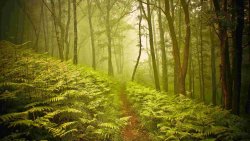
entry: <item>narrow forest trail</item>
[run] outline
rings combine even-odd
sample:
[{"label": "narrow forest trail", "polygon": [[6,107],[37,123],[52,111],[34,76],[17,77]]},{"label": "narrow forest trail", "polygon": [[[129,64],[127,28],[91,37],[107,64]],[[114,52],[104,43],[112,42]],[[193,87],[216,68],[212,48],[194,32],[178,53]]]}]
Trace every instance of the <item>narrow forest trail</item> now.
[{"label": "narrow forest trail", "polygon": [[139,119],[135,113],[132,106],[131,105],[128,100],[125,92],[126,86],[125,84],[122,84],[120,92],[120,99],[122,103],[122,110],[123,116],[130,116],[130,118],[128,122],[128,125],[123,128],[122,131],[122,137],[123,141],[150,141],[149,136],[145,129],[141,126]]}]

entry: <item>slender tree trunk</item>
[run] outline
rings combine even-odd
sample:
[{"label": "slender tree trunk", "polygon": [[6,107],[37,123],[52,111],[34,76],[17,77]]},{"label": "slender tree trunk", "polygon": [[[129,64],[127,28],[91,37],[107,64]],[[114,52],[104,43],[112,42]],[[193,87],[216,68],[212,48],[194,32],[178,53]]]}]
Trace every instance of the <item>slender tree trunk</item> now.
[{"label": "slender tree trunk", "polygon": [[[173,56],[175,65],[174,68],[175,66],[174,70],[175,68],[175,73],[178,73],[175,76],[175,77],[178,82],[180,80],[181,66],[180,59],[180,55],[179,48],[176,36],[176,34],[174,26],[173,20],[170,14],[169,1],[167,0],[165,0],[165,13],[164,13],[167,19],[170,33],[170,36],[172,41],[173,51]],[[179,87],[174,86],[176,87],[174,88],[178,88],[176,94],[179,94],[180,93],[179,89],[180,91]],[[175,83],[178,84],[180,83]]]},{"label": "slender tree trunk", "polygon": [[60,38],[61,48],[61,52],[64,59],[64,47],[65,39],[64,41],[65,37],[65,27],[63,26],[62,11],[61,0],[58,0],[59,12],[58,20],[60,31]]},{"label": "slender tree trunk", "polygon": [[202,101],[202,94],[203,96],[202,91],[202,86],[203,88],[202,82],[201,67],[200,55],[199,42],[199,37],[197,36],[199,36],[198,32],[198,28],[197,30],[196,44],[197,56],[198,66],[198,70],[199,74],[198,72],[199,76],[199,86],[200,94],[199,92],[200,97],[199,97]]},{"label": "slender tree trunk", "polygon": [[76,0],[73,0],[73,8],[74,22],[74,54],[73,63],[76,65],[78,63],[77,50],[77,42],[78,38],[77,31],[77,20],[76,5]]},{"label": "slender tree trunk", "polygon": [[95,71],[96,67],[96,63],[95,48],[95,44],[94,31],[92,23],[92,2],[91,4],[90,0],[87,0],[88,10],[88,17],[90,32],[91,41],[92,51],[92,67]]},{"label": "slender tree trunk", "polygon": [[68,14],[67,12],[68,16],[67,14],[67,20],[65,34],[65,43],[66,45],[65,58],[66,61],[69,60],[69,54],[70,44],[69,29],[71,17],[71,0],[68,0]]},{"label": "slender tree trunk", "polygon": [[185,43],[184,50],[183,60],[181,66],[180,56],[180,52],[176,36],[173,20],[170,14],[169,1],[167,0],[165,0],[165,13],[168,23],[169,27],[170,35],[173,45],[173,53],[175,64],[176,70],[178,70],[178,81],[179,85],[178,92],[179,93],[186,95],[185,84],[185,80],[188,66],[190,39],[191,32],[190,27],[190,22],[189,15],[188,4],[185,0],[181,0],[181,4],[184,12],[186,31]]},{"label": "slender tree trunk", "polygon": [[190,23],[189,10],[188,6],[188,2],[184,1],[186,0],[181,0],[181,4],[184,12],[185,21],[186,31],[185,40],[184,55],[183,59],[182,63],[183,62],[180,82],[181,86],[180,87],[180,91],[183,95],[184,94],[186,93],[185,86],[185,80],[187,72],[189,56],[190,40],[191,32]]},{"label": "slender tree trunk", "polygon": [[194,98],[195,94],[195,72],[194,68],[194,64],[193,60],[191,64],[192,66],[192,93],[191,98]]},{"label": "slender tree trunk", "polygon": [[[153,33],[152,21],[150,20],[152,20],[151,13],[150,4],[149,0],[147,0],[147,19],[149,34],[149,36],[150,50],[152,61],[152,63],[154,75],[155,86],[156,90],[160,91],[160,86],[159,79],[156,63],[155,52],[154,48]],[[143,10],[145,14],[146,12],[144,10],[143,5],[142,7],[142,11]],[[140,4],[142,5],[141,1]]]},{"label": "slender tree trunk", "polygon": [[[17,15],[16,19],[17,19],[16,23],[17,23],[15,31],[16,32],[15,35],[15,43],[19,44],[18,43],[19,32],[20,26],[20,14],[17,7],[16,6],[16,11]],[[15,5],[16,5],[16,4],[15,3]]]},{"label": "slender tree trunk", "polygon": [[132,77],[132,81],[134,81],[136,71],[139,64],[140,59],[141,55],[142,48],[142,44],[141,35],[142,37],[141,32],[141,28],[142,16],[141,7],[140,5],[140,9],[139,22],[139,53],[137,59],[136,64],[133,71]]},{"label": "slender tree trunk", "polygon": [[[178,20],[179,20],[178,23],[178,44],[181,49],[182,42],[181,44],[182,40],[182,32],[181,34],[182,26],[182,14],[181,9],[182,9],[181,5],[179,5],[179,9],[178,13],[179,11]],[[178,79],[179,70],[175,64],[174,69],[174,93],[177,94],[178,94],[179,85],[177,84],[179,84]]]},{"label": "slender tree trunk", "polygon": [[189,87],[190,97],[192,97],[192,92],[193,94],[192,89],[192,74],[193,76],[192,71],[192,62],[193,64],[192,55],[193,57],[191,50],[190,53],[189,58],[190,56],[189,62],[189,66],[188,70],[189,74]]},{"label": "slender tree trunk", "polygon": [[42,7],[42,22],[43,28],[44,42],[44,47],[45,45],[44,50],[46,52],[48,52],[48,48],[47,39],[46,27],[45,22],[48,22],[46,21],[48,20],[45,21],[46,17],[45,12],[43,6]]},{"label": "slender tree trunk", "polygon": [[160,64],[159,66],[159,60],[158,47],[156,37],[157,33],[156,32],[156,27],[154,15],[154,12],[151,12],[151,17],[152,21],[151,19],[152,23],[153,37],[153,41],[155,52],[156,63],[157,71],[159,78],[159,82],[160,80],[160,73],[159,70],[160,72],[159,68]]},{"label": "slender tree trunk", "polygon": [[35,47],[34,47],[36,52],[40,51],[39,50],[39,46],[38,48],[39,44],[39,40],[41,28],[40,24],[41,26],[42,22],[42,18],[43,8],[43,3],[41,3],[41,9],[40,13],[39,22],[38,28],[35,32],[36,37],[35,42]]},{"label": "slender tree trunk", "polygon": [[58,30],[59,25],[57,24],[60,24],[58,20],[58,19],[55,14],[56,14],[55,9],[55,4],[53,0],[50,0],[52,12],[52,15],[54,23],[55,31],[57,40],[58,48],[59,56],[61,61],[64,61],[64,59],[62,45],[59,33],[59,28]]},{"label": "slender tree trunk", "polygon": [[[219,21],[219,33],[221,58],[220,72],[221,78],[221,84],[223,97],[224,108],[229,109],[231,109],[232,102],[231,93],[232,93],[230,79],[230,73],[231,75],[230,67],[229,54],[228,47],[229,49],[228,42],[227,31],[227,27],[223,25],[222,21]],[[217,0],[213,0],[213,3],[214,5],[217,18],[219,19],[221,13],[227,13],[227,0],[223,0],[222,2],[222,6],[220,6],[220,2]],[[226,15],[225,17],[227,17]]]},{"label": "slender tree trunk", "polygon": [[151,80],[154,81],[153,70],[152,64],[152,60],[151,55],[149,50],[150,50],[148,46],[148,33],[146,33],[146,51],[148,58],[149,73]]},{"label": "slender tree trunk", "polygon": [[111,5],[110,4],[110,0],[107,0],[107,4],[106,11],[107,9],[106,22],[106,31],[108,42],[108,73],[111,77],[112,76],[114,75],[113,71],[112,58],[112,42],[110,22],[110,9]]},{"label": "slender tree trunk", "polygon": [[214,40],[214,33],[213,35],[212,30],[210,27],[210,32],[211,48],[211,68],[212,84],[212,101],[213,105],[216,105],[217,87],[216,89],[216,60]]},{"label": "slender tree trunk", "polygon": [[[163,89],[166,93],[168,90],[168,75],[167,64],[167,60],[165,46],[164,36],[164,32],[162,24],[162,20],[161,9],[158,9],[158,24],[159,26],[160,40],[161,51],[162,57],[161,56],[162,61],[162,81]],[[161,6],[161,0],[158,0],[158,4],[160,8]]]},{"label": "slender tree trunk", "polygon": [[[202,30],[203,28],[202,21],[202,17],[200,13],[200,32],[199,30],[200,36],[200,61],[201,65],[200,63],[201,69],[201,81],[202,85],[201,90],[201,99],[204,103],[205,99],[205,87],[204,72],[204,61],[203,57],[204,59],[203,54],[203,34]],[[201,1],[201,6],[202,4],[202,0]],[[201,10],[202,12],[202,7]]]},{"label": "slender tree trunk", "polygon": [[237,16],[236,31],[236,35],[234,41],[235,39],[236,45],[233,47],[235,47],[233,51],[233,68],[232,72],[233,78],[233,94],[232,109],[233,113],[239,115],[240,113],[240,103],[241,85],[241,77],[242,59],[242,41],[243,37],[244,21],[244,0],[236,0],[236,10]]}]

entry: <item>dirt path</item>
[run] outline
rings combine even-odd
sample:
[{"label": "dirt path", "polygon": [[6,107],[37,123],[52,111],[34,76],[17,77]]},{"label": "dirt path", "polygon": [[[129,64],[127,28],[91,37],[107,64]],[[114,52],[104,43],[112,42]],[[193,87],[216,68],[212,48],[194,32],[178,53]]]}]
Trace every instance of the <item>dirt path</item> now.
[{"label": "dirt path", "polygon": [[124,84],[121,88],[120,98],[122,102],[122,111],[124,116],[130,116],[130,118],[127,126],[123,128],[122,133],[123,141],[150,141],[148,133],[143,129],[137,116],[133,110],[127,99],[125,92],[125,86]]}]

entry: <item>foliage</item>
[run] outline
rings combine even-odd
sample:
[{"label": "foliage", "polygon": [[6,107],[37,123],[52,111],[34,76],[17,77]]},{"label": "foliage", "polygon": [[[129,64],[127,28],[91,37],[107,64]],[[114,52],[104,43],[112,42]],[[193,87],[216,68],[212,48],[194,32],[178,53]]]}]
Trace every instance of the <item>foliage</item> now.
[{"label": "foliage", "polygon": [[230,112],[217,107],[208,106],[201,103],[195,102],[183,96],[176,96],[158,92],[156,91],[131,82],[127,87],[128,98],[135,108],[142,122],[151,135],[154,140],[185,140],[221,140],[225,141],[234,140],[245,140],[250,139],[249,121],[246,120],[234,115],[230,114]]},{"label": "foliage", "polygon": [[93,71],[84,67],[78,67],[68,63],[63,63],[57,60],[41,54],[35,54],[30,50],[22,49],[18,49],[15,45],[11,45],[7,42],[1,42],[0,55],[0,64],[1,68],[0,75],[0,103],[1,107],[0,126],[1,131],[0,136],[3,140],[117,140],[119,137],[119,129],[126,125],[127,121],[120,117],[119,112],[119,104],[116,100],[115,89],[115,82],[110,80],[107,76]]}]

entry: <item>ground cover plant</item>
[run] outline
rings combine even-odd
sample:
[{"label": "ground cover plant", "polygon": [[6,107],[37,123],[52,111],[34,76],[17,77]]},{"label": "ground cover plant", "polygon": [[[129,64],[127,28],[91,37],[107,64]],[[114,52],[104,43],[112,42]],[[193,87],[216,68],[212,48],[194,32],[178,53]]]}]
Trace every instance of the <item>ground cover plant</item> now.
[{"label": "ground cover plant", "polygon": [[44,54],[34,54],[31,50],[16,46],[8,42],[1,42],[0,51],[0,64],[1,68],[0,75],[0,103],[1,107],[0,112],[0,131],[1,129],[0,137],[2,141],[11,140],[40,140],[44,139],[49,140],[119,140],[120,128],[125,125],[128,118],[123,118],[119,112],[120,104],[115,94],[117,88],[115,80],[111,80],[105,75],[94,71],[85,67],[81,67],[54,59]]},{"label": "ground cover plant", "polygon": [[159,92],[155,90],[138,84],[133,82],[128,83],[126,88],[127,96],[130,102],[133,106],[143,125],[148,131],[152,139],[152,140],[159,141],[163,140],[166,141],[174,141],[178,140],[185,141],[194,141],[198,140],[215,141],[230,141],[249,140],[250,136],[249,124],[249,120],[241,118],[237,116],[230,114],[230,111],[224,110],[220,107],[209,106],[204,104],[200,102],[194,101],[182,95],[178,96]]}]

